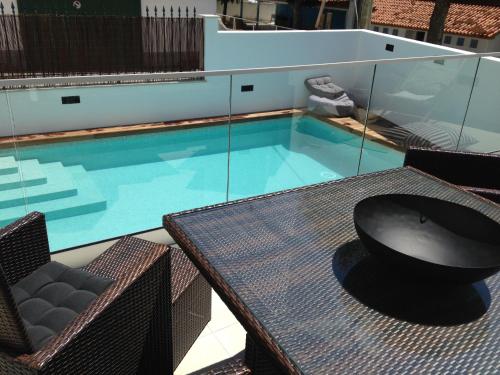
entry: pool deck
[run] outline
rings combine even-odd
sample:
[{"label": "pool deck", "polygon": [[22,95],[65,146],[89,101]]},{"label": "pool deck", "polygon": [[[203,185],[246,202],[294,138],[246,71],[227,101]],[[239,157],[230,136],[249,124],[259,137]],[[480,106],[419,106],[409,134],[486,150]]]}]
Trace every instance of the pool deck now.
[{"label": "pool deck", "polygon": [[365,125],[350,117],[327,117],[312,115],[317,118],[332,125],[360,136],[365,136],[366,138],[394,149],[398,151],[403,151],[401,147],[396,143],[383,135],[377,131],[377,125],[370,124],[369,123],[365,130]]},{"label": "pool deck", "polygon": [[14,137],[0,137],[0,148],[8,148],[13,146],[13,142],[20,146],[93,139],[105,137],[113,137],[154,132],[194,128],[208,126],[226,125],[230,122],[243,122],[251,120],[266,119],[293,116],[309,115],[334,126],[360,136],[365,135],[367,139],[371,140],[400,151],[398,145],[378,132],[375,125],[369,125],[366,130],[364,125],[351,117],[331,117],[319,116],[302,109],[285,109],[273,111],[224,116],[173,121],[166,122],[150,123],[94,128],[82,130],[77,130],[25,135]]}]

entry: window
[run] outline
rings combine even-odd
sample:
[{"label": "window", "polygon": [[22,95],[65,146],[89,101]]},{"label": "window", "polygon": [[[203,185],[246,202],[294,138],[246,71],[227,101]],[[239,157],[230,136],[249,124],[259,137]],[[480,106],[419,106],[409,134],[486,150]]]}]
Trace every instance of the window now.
[{"label": "window", "polygon": [[383,29],[383,33],[388,34],[389,32],[389,28],[385,27]]},{"label": "window", "polygon": [[373,30],[377,32],[379,31],[379,27],[377,26],[375,26]]},{"label": "window", "polygon": [[406,30],[405,35],[405,37],[411,39],[415,39],[416,37],[416,31],[414,30]]},{"label": "window", "polygon": [[399,32],[400,31],[396,28],[394,28],[392,33],[394,36],[398,36]]},{"label": "window", "polygon": [[451,44],[452,38],[452,37],[448,35],[449,36],[445,36],[444,39],[444,44]]},{"label": "window", "polygon": [[465,40],[463,37],[459,37],[458,39],[457,37],[457,46],[464,46]]},{"label": "window", "polygon": [[425,31],[418,31],[416,34],[416,40],[420,41],[424,41],[425,39]]},{"label": "window", "polygon": [[478,40],[476,39],[471,39],[470,44],[470,48],[476,49],[478,46]]}]

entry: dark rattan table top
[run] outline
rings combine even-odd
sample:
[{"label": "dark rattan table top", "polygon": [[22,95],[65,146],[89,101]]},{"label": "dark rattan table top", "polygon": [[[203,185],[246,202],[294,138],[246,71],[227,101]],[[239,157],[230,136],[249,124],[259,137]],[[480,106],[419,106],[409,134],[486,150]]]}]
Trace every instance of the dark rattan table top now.
[{"label": "dark rattan table top", "polygon": [[165,226],[210,282],[249,332],[264,345],[289,372],[310,374],[427,373],[500,373],[500,274],[474,285],[447,289],[417,285],[388,276],[360,244],[355,231],[352,218],[354,205],[365,197],[388,193],[411,193],[444,199],[472,207],[500,222],[500,207],[490,202],[412,169],[402,168],[303,188],[281,193],[165,216]]}]

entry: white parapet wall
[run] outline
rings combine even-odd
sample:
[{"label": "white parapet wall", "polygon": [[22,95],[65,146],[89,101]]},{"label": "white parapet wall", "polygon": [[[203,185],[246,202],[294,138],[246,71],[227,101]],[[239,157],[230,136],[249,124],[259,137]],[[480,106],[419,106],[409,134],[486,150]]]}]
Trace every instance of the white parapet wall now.
[{"label": "white parapet wall", "polygon": [[[364,30],[339,30],[266,32],[238,31],[218,31],[213,17],[207,17],[206,22],[206,37],[205,63],[208,70],[251,68],[344,62],[381,59],[466,54],[462,51]],[[233,112],[242,113],[291,107],[305,107],[308,94],[302,82],[307,78],[328,74],[333,76],[335,82],[350,92],[360,106],[366,106],[373,77],[373,64],[361,66],[346,66],[335,68],[285,73],[253,74],[233,77]],[[386,72],[391,76],[394,71],[399,71],[399,77],[412,76],[415,64],[404,63],[394,67],[385,67],[377,74],[376,81],[382,83],[386,82],[388,78]],[[380,99],[390,89],[397,89],[378,84],[378,89],[373,95]],[[447,65],[440,68],[427,77],[429,81],[440,80],[441,71],[447,71]],[[240,85],[254,85],[254,91],[250,93],[239,91]]]},{"label": "white parapet wall", "polygon": [[[199,81],[145,84],[99,86],[52,88],[8,91],[14,122],[15,135],[86,129],[92,128],[166,121],[218,116],[229,113],[229,77],[214,77],[204,81]],[[9,123],[9,110],[0,110],[0,127],[2,136],[11,135],[11,127]],[[80,103],[63,105],[60,99],[66,96],[80,96]],[[5,103],[5,96],[2,96],[0,104]]]},{"label": "white parapet wall", "polygon": [[[245,113],[276,109],[305,107],[308,95],[303,83],[305,78],[326,74],[332,75],[335,81],[355,97],[358,104],[366,106],[373,77],[373,64],[360,67],[346,66],[328,69],[273,73],[257,73],[233,76],[230,91],[230,77],[210,77],[205,80],[186,82],[57,88],[17,90],[0,93],[0,136],[12,135],[12,127],[16,134],[28,134],[197,118],[225,115],[229,114],[230,96],[232,113]],[[215,16],[205,16],[205,70],[239,69],[355,61],[406,57],[456,55],[465,52],[398,37],[362,30],[280,31],[219,31],[219,19]],[[374,108],[378,109],[392,121],[413,121],[409,115],[459,122],[467,103],[467,87],[471,88],[475,71],[472,60],[467,63],[447,62],[442,66],[439,62],[389,64],[378,68],[372,98]],[[471,104],[475,108],[466,121],[493,131],[498,128],[498,105],[486,106],[480,98],[498,97],[498,83],[487,76],[500,77],[500,63],[493,59],[481,65],[474,93],[477,98]],[[450,95],[425,101],[411,101],[388,95],[418,87],[422,92],[436,90],[437,85],[450,84],[448,91]],[[61,96],[80,96],[80,104],[61,105]],[[241,92],[242,85],[253,85],[253,91]],[[11,105],[11,113],[6,104],[6,94]],[[11,127],[11,114],[15,126]]]}]

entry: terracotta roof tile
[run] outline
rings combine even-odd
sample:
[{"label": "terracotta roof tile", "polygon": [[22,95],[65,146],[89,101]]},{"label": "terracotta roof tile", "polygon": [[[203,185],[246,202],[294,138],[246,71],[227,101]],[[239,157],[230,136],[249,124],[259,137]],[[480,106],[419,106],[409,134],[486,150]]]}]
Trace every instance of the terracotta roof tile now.
[{"label": "terracotta roof tile", "polygon": [[[456,0],[452,0],[445,27],[445,33],[457,34],[467,36],[486,38],[493,38],[500,33],[500,0]],[[428,30],[430,20],[434,6],[434,0],[373,0],[374,7],[372,15],[372,24],[383,25],[421,30]]]}]

